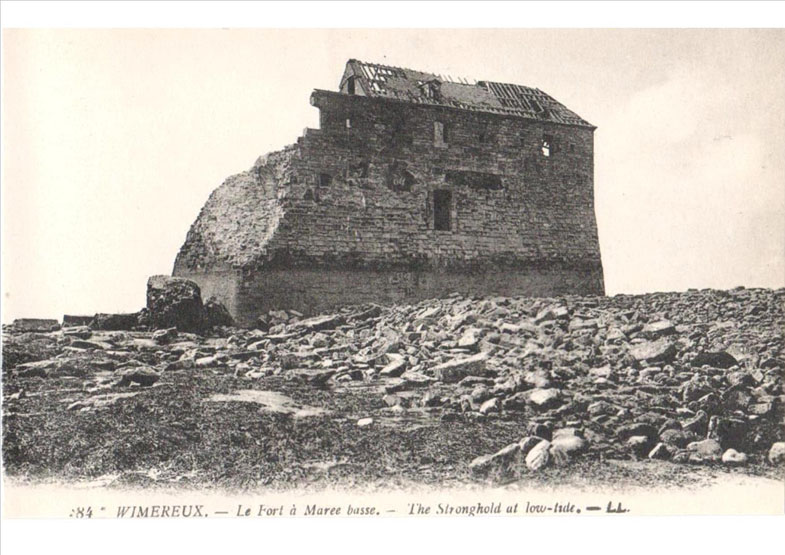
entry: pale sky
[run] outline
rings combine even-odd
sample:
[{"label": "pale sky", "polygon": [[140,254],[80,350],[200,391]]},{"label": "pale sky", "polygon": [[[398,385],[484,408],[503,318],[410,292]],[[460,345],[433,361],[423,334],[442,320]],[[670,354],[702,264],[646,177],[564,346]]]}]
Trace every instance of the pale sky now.
[{"label": "pale sky", "polygon": [[785,33],[781,30],[760,31],[554,30],[360,30],[324,31],[290,30],[5,30],[3,38],[2,145],[2,265],[3,319],[139,310],[145,303],[145,281],[151,274],[168,273],[191,225],[211,191],[230,175],[248,169],[259,155],[295,142],[305,127],[318,127],[318,111],[308,104],[312,88],[336,89],[347,58],[353,58],[462,77],[524,84],[544,90],[599,128],[595,134],[595,199],[607,294],[744,286],[785,287]]}]

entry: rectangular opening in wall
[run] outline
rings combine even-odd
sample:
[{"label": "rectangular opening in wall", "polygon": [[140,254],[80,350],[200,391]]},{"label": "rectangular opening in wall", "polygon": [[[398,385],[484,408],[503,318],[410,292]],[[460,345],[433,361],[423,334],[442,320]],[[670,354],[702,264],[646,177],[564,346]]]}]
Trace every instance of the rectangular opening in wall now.
[{"label": "rectangular opening in wall", "polygon": [[403,113],[394,113],[391,118],[390,125],[392,144],[398,147],[406,147],[412,145],[412,135]]},{"label": "rectangular opening in wall", "polygon": [[434,230],[449,231],[451,228],[451,191],[441,189],[433,191],[433,203],[434,225]]},{"label": "rectangular opening in wall", "polygon": [[447,146],[447,131],[443,122],[435,121],[434,124],[434,146]]},{"label": "rectangular opening in wall", "polygon": [[318,185],[321,187],[328,187],[331,183],[332,177],[330,174],[326,173],[320,173],[318,177]]},{"label": "rectangular opening in wall", "polygon": [[347,80],[347,92],[350,96],[355,94],[355,83],[356,77],[354,76],[350,76]]},{"label": "rectangular opening in wall", "polygon": [[462,170],[447,170],[445,173],[445,181],[453,185],[460,186],[467,186],[477,190],[501,190],[503,187],[500,175],[490,173]]},{"label": "rectangular opening in wall", "polygon": [[553,143],[553,136],[547,134],[543,136],[542,144],[541,148],[543,156],[548,157],[554,152]]},{"label": "rectangular opening in wall", "polygon": [[345,126],[347,129],[351,129],[352,127],[352,122],[351,118],[346,118],[345,122]]}]

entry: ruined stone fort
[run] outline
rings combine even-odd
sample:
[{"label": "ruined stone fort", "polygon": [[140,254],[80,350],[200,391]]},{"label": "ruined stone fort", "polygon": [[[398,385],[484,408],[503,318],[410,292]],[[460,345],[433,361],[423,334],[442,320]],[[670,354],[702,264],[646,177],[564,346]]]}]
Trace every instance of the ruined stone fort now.
[{"label": "ruined stone fort", "polygon": [[250,170],[230,177],[212,193],[190,230],[175,262],[173,274],[197,281],[204,297],[216,296],[242,324],[272,309],[294,309],[310,316],[345,304],[408,302],[457,292],[466,295],[514,295],[605,294],[593,198],[593,133],[596,128],[540,89],[490,81],[467,82],[413,70],[348,60],[338,91],[313,90],[310,103],[320,110],[320,129],[307,129],[297,143],[259,158]]}]

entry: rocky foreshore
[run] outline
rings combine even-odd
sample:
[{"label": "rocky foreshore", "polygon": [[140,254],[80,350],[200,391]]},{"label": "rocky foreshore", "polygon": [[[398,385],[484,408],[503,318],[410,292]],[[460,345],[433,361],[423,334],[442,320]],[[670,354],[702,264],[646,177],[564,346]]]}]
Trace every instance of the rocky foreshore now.
[{"label": "rocky foreshore", "polygon": [[[187,393],[188,384],[211,384],[193,402],[256,407],[257,418],[284,417],[299,423],[339,419],[338,433],[354,434],[377,428],[429,428],[434,435],[466,426],[475,429],[457,464],[469,479],[541,472],[550,467],[568,467],[577,460],[654,460],[688,464],[736,466],[783,464],[785,457],[783,418],[783,342],[785,290],[748,289],[712,290],[603,297],[436,299],[409,306],[358,306],[308,319],[293,311],[274,311],[260,317],[255,330],[226,326],[228,315],[213,303],[210,318],[193,298],[185,320],[151,304],[148,287],[148,309],[114,330],[106,328],[108,316],[64,321],[23,321],[3,328],[4,462],[9,473],[79,473],[69,462],[49,460],[33,437],[47,425],[31,426],[29,418],[57,417],[73,430],[104,415],[134,419],[141,393],[172,385]],[[95,474],[119,469],[145,470],[144,465],[162,466],[178,452],[174,448],[171,456],[120,466],[90,459]],[[107,448],[104,431],[82,436],[95,449]],[[361,410],[341,406],[342,394],[362,395]],[[242,442],[269,440],[270,432],[245,430]],[[482,438],[482,427],[498,426],[505,432]],[[415,458],[419,444],[409,441],[404,448]],[[153,402],[137,416],[145,419],[156,408]],[[227,430],[223,442],[236,442],[235,431]],[[43,402],[53,390],[69,392]]]}]

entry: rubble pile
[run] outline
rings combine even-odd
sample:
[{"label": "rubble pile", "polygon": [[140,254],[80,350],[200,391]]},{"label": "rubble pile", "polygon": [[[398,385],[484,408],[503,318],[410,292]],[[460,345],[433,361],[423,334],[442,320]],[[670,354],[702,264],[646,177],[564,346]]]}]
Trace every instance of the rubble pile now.
[{"label": "rubble pile", "polygon": [[[513,467],[537,471],[550,465],[564,466],[579,457],[598,459],[657,459],[688,463],[712,463],[739,466],[766,460],[780,465],[785,457],[783,418],[783,338],[785,290],[737,289],[726,291],[707,290],[615,297],[507,298],[470,299],[457,296],[424,301],[412,306],[356,306],[308,319],[294,311],[273,311],[258,318],[256,330],[217,325],[206,336],[179,330],[176,326],[150,331],[104,331],[85,326],[64,326],[60,331],[32,331],[4,328],[4,350],[16,353],[35,345],[39,356],[19,357],[3,367],[24,389],[24,379],[45,379],[54,375],[86,377],[100,372],[105,386],[117,391],[152,386],[174,371],[190,371],[197,380],[201,371],[217,369],[249,384],[276,375],[301,382],[303,388],[339,389],[364,383],[379,400],[379,414],[362,415],[357,425],[372,425],[374,417],[418,411],[432,416],[435,422],[512,420],[521,423],[520,440],[494,453],[480,453],[466,463],[478,477]],[[82,402],[71,410],[97,410]]]}]

